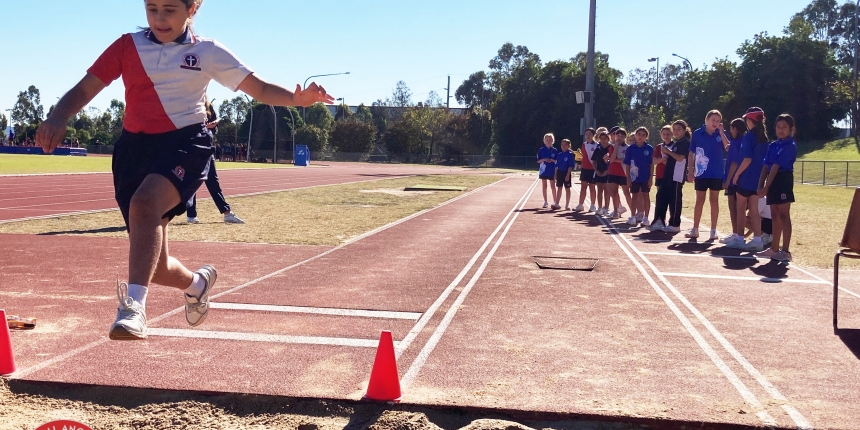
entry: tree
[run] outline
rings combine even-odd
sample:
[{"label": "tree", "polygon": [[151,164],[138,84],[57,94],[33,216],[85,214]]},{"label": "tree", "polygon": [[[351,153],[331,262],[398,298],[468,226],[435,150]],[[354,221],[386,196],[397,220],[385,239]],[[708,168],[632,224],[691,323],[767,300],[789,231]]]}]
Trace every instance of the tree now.
[{"label": "tree", "polygon": [[411,98],[413,94],[404,81],[397,81],[396,87],[392,93],[391,104],[397,107],[408,107],[413,105]]},{"label": "tree", "polygon": [[301,145],[307,145],[312,152],[321,152],[327,147],[328,135],[326,131],[312,124],[306,124],[297,129],[295,136],[296,144]]},{"label": "tree", "polygon": [[305,116],[305,122],[306,124],[315,126],[329,133],[332,129],[334,125],[334,119],[326,106],[322,103],[318,102],[306,109]]},{"label": "tree", "polygon": [[367,153],[372,149],[374,140],[376,135],[376,129],[373,125],[357,121],[339,121],[332,132],[329,141],[333,151],[355,153]]},{"label": "tree", "polygon": [[[358,107],[356,112],[354,116],[354,119],[361,122],[373,125],[375,121],[374,122],[374,117],[372,112],[370,108],[363,104],[360,104]],[[375,125],[373,129],[376,129]]]},{"label": "tree", "polygon": [[382,137],[383,144],[390,153],[397,154],[409,154],[409,137],[405,126],[398,122],[391,126]]},{"label": "tree", "polygon": [[792,21],[799,19],[803,19],[811,25],[813,31],[809,34],[816,39],[814,40],[828,42],[834,37],[840,13],[840,9],[837,4],[836,0],[814,0],[800,12],[796,14],[792,17]]},{"label": "tree", "polygon": [[487,74],[483,71],[479,71],[470,75],[458,88],[455,92],[455,98],[459,103],[470,107],[479,106],[485,109],[495,100],[495,92],[489,86]]},{"label": "tree", "polygon": [[353,114],[349,106],[342,102],[341,104],[337,106],[334,118],[337,121],[344,121],[349,119]]},{"label": "tree", "polygon": [[705,118],[706,113],[713,109],[720,110],[729,120],[743,113],[746,108],[736,95],[740,85],[740,72],[737,64],[726,59],[718,59],[709,67],[694,70],[687,73],[684,84],[686,93],[682,100],[682,113],[681,118],[686,120],[692,128],[696,128]]},{"label": "tree", "polygon": [[31,85],[26,91],[19,92],[18,98],[12,109],[11,115],[12,123],[18,125],[25,127],[30,125],[34,125],[38,126],[42,121],[44,116],[44,110],[40,100],[40,92],[35,86]]}]

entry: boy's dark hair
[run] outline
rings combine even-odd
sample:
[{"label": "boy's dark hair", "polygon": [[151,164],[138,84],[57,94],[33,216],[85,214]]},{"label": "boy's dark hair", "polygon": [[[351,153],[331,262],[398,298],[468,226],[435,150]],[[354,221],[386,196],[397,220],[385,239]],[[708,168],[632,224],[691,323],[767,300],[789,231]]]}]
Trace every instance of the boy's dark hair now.
[{"label": "boy's dark hair", "polygon": [[587,127],[584,133],[586,133],[591,132],[593,136],[594,135],[596,134],[595,130],[593,128],[589,127],[588,129]]}]

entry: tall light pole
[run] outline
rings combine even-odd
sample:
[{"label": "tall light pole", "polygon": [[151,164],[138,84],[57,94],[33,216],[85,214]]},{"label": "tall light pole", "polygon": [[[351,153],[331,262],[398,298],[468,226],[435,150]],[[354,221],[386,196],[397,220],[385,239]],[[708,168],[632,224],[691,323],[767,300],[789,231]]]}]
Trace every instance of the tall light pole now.
[{"label": "tall light pole", "polygon": [[858,0],[855,5],[854,22],[854,55],[853,78],[852,115],[852,133],[856,140],[857,136],[857,127],[856,116],[858,115],[857,96],[858,63],[858,43],[860,43],[858,40],[858,8],[860,8],[860,0]]},{"label": "tall light pole", "polygon": [[589,95],[588,99],[585,104],[584,114],[585,128],[594,127],[593,109],[595,96],[594,91],[595,84],[594,79],[595,34],[596,16],[596,0],[590,0],[588,43],[587,63],[586,74],[586,91]]},{"label": "tall light pole", "polygon": [[685,68],[686,68],[691,71],[692,71],[692,66],[690,62],[687,58],[681,56],[674,53],[671,55],[677,57],[684,61]]},{"label": "tall light pole", "polygon": [[660,72],[659,65],[659,57],[656,57],[648,59],[648,62],[652,62],[656,61],[657,68],[656,69],[656,74],[655,97],[655,107],[659,107],[659,76]]},{"label": "tall light pole", "polygon": [[269,105],[273,115],[273,136],[274,140],[273,151],[273,164],[277,164],[277,117],[275,109],[273,105]]},{"label": "tall light pole", "polygon": [[345,109],[348,109],[348,106],[345,105],[345,101],[344,98],[337,98],[336,101],[341,101],[341,108],[343,113],[342,116],[345,121],[346,118],[346,113]]},{"label": "tall light pole", "polygon": [[[347,75],[351,73],[349,72],[343,72],[339,73],[323,74],[309,76],[304,82],[302,86],[303,91],[306,87],[308,80],[315,77],[333,76],[338,75]],[[305,107],[303,107],[302,112],[302,119],[304,122],[305,118]]]},{"label": "tall light pole", "polygon": [[[250,118],[249,119],[249,128],[248,141],[246,155],[246,163],[250,162],[251,156],[251,141],[253,122],[253,108],[252,99],[245,95],[244,96],[247,101],[248,101],[249,105]],[[237,126],[238,129],[238,123]]]}]

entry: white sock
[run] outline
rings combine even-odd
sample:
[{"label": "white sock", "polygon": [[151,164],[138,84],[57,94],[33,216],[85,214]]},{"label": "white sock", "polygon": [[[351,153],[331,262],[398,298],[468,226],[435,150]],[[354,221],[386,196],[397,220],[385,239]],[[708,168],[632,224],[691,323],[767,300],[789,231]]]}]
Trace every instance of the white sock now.
[{"label": "white sock", "polygon": [[194,273],[192,281],[188,288],[183,290],[184,293],[190,296],[199,298],[202,294],[205,288],[205,280],[198,273]]},{"label": "white sock", "polygon": [[717,230],[715,229],[711,229],[711,235],[712,237],[717,235]]},{"label": "white sock", "polygon": [[148,291],[147,287],[137,284],[128,284],[128,297],[132,298],[134,301],[139,303],[144,309],[146,305],[146,299]]}]

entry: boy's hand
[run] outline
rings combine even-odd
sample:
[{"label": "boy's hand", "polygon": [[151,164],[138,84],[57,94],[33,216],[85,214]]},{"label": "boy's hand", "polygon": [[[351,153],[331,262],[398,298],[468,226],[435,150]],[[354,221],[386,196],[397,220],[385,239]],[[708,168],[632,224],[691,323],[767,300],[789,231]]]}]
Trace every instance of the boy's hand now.
[{"label": "boy's hand", "polygon": [[61,144],[66,132],[66,121],[62,120],[59,115],[52,115],[41,124],[38,129],[36,135],[36,144],[42,147],[44,153],[49,154],[53,153],[54,149]]},{"label": "boy's hand", "polygon": [[297,106],[310,106],[317,102],[321,102],[327,104],[332,104],[335,99],[327,93],[324,87],[318,85],[313,81],[306,89],[302,90],[300,85],[297,84],[294,94],[294,101]]}]

